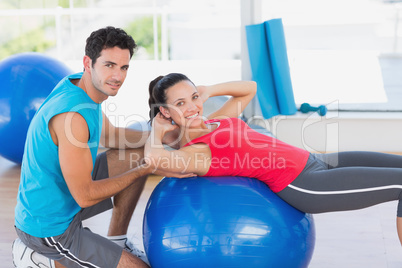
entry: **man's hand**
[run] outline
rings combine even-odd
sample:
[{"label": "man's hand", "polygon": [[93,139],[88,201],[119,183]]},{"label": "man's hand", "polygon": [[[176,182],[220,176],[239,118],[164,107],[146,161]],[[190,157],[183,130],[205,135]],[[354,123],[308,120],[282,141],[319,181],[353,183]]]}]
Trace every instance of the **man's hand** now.
[{"label": "man's hand", "polygon": [[198,175],[194,173],[177,172],[163,171],[161,171],[157,170],[152,174],[168,177],[185,178],[194,177]]}]

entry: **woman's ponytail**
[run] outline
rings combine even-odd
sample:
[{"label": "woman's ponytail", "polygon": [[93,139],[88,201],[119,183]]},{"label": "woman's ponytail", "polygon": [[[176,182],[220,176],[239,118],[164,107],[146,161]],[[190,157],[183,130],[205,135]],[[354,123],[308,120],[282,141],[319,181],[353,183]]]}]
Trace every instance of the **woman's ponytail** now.
[{"label": "woman's ponytail", "polygon": [[157,83],[165,76],[158,76],[158,77],[151,81],[149,85],[149,98],[148,102],[150,110],[149,112],[150,122],[152,123],[153,118],[156,116],[159,111],[159,107],[161,106],[161,102],[155,97],[158,96],[159,91],[157,87],[156,88]]}]

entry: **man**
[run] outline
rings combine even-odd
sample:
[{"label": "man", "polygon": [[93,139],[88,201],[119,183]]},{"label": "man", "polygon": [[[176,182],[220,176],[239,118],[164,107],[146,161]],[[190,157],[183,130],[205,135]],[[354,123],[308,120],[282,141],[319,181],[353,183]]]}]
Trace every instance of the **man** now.
[{"label": "man", "polygon": [[[151,168],[139,163],[135,166],[131,166],[130,159],[143,159],[143,147],[149,133],[114,127],[101,111],[101,103],[111,96],[115,96],[125,80],[130,61],[136,46],[135,41],[120,28],[106,27],[93,32],[87,40],[83,61],[84,72],[68,76],[59,83],[38,110],[32,121],[28,131],[21,171],[21,178],[15,211],[15,223],[18,237],[13,245],[13,256],[15,267],[148,267],[144,253],[135,248],[127,239],[126,234],[130,220]],[[88,229],[82,227],[81,221],[113,207],[113,211],[107,238],[93,233]],[[124,150],[125,160],[118,160],[122,152],[118,150],[110,150],[97,155],[98,146],[101,138],[106,147],[124,148],[126,144],[135,144],[138,148]],[[114,197],[112,205],[110,197]],[[133,158],[130,154],[137,154]],[[119,134],[124,130],[124,135]]]}]

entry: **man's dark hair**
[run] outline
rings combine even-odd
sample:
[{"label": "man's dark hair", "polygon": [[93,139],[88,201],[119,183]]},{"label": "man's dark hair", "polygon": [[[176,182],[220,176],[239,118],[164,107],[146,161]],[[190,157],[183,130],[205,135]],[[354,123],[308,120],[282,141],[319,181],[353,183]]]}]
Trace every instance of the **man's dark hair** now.
[{"label": "man's dark hair", "polygon": [[86,41],[85,54],[90,57],[92,61],[92,65],[94,65],[101,52],[103,49],[112,48],[117,46],[121,49],[128,49],[130,52],[130,58],[134,55],[134,50],[137,46],[135,42],[131,36],[127,34],[124,30],[110,26],[102,28],[91,33],[91,34]]}]

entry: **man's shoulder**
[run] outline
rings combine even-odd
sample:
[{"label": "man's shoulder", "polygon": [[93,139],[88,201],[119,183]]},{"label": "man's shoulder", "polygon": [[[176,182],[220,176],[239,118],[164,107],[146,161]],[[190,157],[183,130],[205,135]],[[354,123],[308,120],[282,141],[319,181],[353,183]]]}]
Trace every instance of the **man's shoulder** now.
[{"label": "man's shoulder", "polygon": [[72,81],[81,79],[81,78],[83,74],[82,72],[78,73],[71,74],[65,77],[56,85],[55,90],[62,88],[77,88],[76,84]]}]

